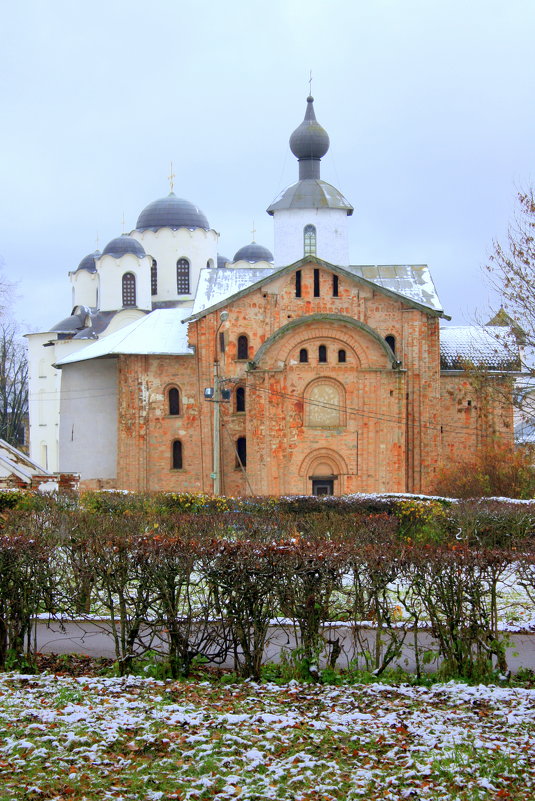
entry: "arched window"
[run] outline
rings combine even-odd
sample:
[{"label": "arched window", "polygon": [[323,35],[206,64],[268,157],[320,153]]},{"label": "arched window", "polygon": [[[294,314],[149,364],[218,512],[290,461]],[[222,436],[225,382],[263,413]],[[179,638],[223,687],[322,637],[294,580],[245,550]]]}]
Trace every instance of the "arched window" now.
[{"label": "arched window", "polygon": [[345,425],[345,396],[343,387],[337,381],[320,379],[314,382],[306,388],[304,397],[306,426],[319,428],[335,428]]},{"label": "arched window", "polygon": [[168,411],[169,415],[180,415],[180,397],[178,388],[174,387],[171,387],[168,392]]},{"label": "arched window", "polygon": [[339,349],[338,354],[338,362],[341,363],[345,363],[346,361],[346,350],[344,349]]},{"label": "arched window", "polygon": [[239,335],[237,342],[237,360],[248,360],[248,337],[245,335]]},{"label": "arched window", "polygon": [[299,362],[302,363],[307,363],[308,361],[308,350],[305,348],[301,348],[299,354]]},{"label": "arched window", "polygon": [[130,272],[123,274],[122,281],[122,302],[123,306],[136,306],[136,279],[134,274]]},{"label": "arched window", "polygon": [[157,294],[157,284],[158,286],[157,277],[157,261],[154,259],[152,259],[151,272],[151,295],[153,296]]},{"label": "arched window", "polygon": [[246,408],[245,392],[245,388],[239,385],[236,390],[235,399],[235,412],[245,412]]},{"label": "arched window", "polygon": [[190,294],[190,264],[188,260],[184,258],[182,258],[177,261],[177,294]]},{"label": "arched window", "polygon": [[236,459],[235,466],[238,468],[245,467],[247,459],[246,437],[239,437],[236,441]]},{"label": "arched window", "polygon": [[394,336],[393,335],[389,335],[384,338],[390,347],[393,353],[395,354],[396,350],[396,341]]},{"label": "arched window", "polygon": [[316,230],[315,226],[309,224],[305,226],[304,231],[304,256],[316,255]]},{"label": "arched window", "polygon": [[172,442],[172,469],[183,469],[183,454],[182,443],[179,439]]},{"label": "arched window", "polygon": [[327,361],[327,349],[325,345],[320,345],[318,349],[318,361],[321,363],[326,363]]}]

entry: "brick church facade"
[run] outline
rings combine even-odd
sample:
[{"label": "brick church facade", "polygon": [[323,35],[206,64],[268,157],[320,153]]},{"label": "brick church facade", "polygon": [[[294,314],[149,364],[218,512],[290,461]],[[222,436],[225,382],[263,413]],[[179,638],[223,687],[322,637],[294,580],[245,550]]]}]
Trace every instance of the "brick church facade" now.
[{"label": "brick church facade", "polygon": [[[218,239],[198,208],[172,195],[144,209],[132,234],[115,240],[70,276],[76,289],[87,294],[93,278],[99,289],[89,300],[105,297],[104,280],[116,281],[120,297],[115,309],[102,309],[97,302],[76,304],[70,317],[36,339],[34,364],[47,343],[57,387],[57,442],[59,469],[80,472],[83,486],[145,491],[194,491],[231,495],[340,494],[359,492],[433,492],[440,465],[460,459],[494,438],[513,443],[513,406],[500,400],[490,385],[510,386],[515,366],[490,330],[439,325],[444,314],[426,265],[357,266],[349,263],[346,226],[353,209],[340,192],[320,179],[319,164],[328,146],[328,136],[316,120],[310,97],[305,118],[289,142],[299,162],[299,179],[268,208],[275,225],[275,255],[255,242],[239,250],[231,262],[211,251]],[[474,383],[466,363],[484,364],[489,379]],[[163,293],[172,284],[172,296]]]}]

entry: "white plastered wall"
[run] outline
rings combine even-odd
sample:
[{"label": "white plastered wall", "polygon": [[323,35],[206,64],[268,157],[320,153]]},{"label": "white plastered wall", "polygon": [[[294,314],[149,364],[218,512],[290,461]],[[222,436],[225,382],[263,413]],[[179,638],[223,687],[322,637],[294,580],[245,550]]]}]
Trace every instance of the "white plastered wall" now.
[{"label": "white plastered wall", "polygon": [[29,420],[30,458],[53,473],[59,471],[59,423],[61,386],[62,372],[54,367],[57,361],[70,353],[90,345],[91,340],[57,340],[55,333],[38,333],[28,335],[29,389]]},{"label": "white plastered wall", "polygon": [[122,279],[124,274],[129,272],[134,274],[136,278],[136,308],[151,310],[150,272],[151,260],[148,256],[139,258],[133,254],[126,254],[120,258],[115,258],[110,255],[104,255],[96,261],[99,278],[99,310],[104,311],[117,310],[123,308],[122,295]]},{"label": "white plastered wall", "polygon": [[92,273],[87,270],[83,269],[69,273],[73,290],[73,296],[72,303],[73,307],[79,305],[91,307],[98,307],[98,278],[97,273]]},{"label": "white plastered wall", "polygon": [[97,359],[66,365],[62,369],[62,392],[60,410],[59,451],[59,467],[62,472],[75,472],[80,474],[81,480],[96,479],[114,479],[117,473],[117,433],[118,423],[117,400],[117,375],[118,371],[116,359]]},{"label": "white plastered wall", "polygon": [[319,258],[334,264],[345,266],[349,265],[349,252],[347,222],[347,214],[346,210],[322,208],[323,209],[300,209],[280,210],[274,212],[274,258],[276,267],[294,263],[304,257],[304,227],[309,224],[315,225],[316,231],[316,254]]},{"label": "white plastered wall", "polygon": [[[142,244],[146,253],[157,261],[157,294],[152,296],[152,300],[157,302],[183,300],[194,300],[199,278],[200,270],[206,268],[209,261],[213,265],[217,264],[217,248],[219,236],[215,230],[180,228],[176,230],[169,228],[162,228],[155,231],[150,230],[142,231],[132,231],[130,235]],[[182,258],[188,259],[190,266],[190,293],[179,295],[177,291],[177,261]]]}]

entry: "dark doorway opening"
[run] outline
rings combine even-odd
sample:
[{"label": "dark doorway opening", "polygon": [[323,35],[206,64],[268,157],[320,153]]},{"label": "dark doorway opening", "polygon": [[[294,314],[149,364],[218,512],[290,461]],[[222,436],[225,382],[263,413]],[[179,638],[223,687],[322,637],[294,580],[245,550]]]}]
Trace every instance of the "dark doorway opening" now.
[{"label": "dark doorway opening", "polygon": [[334,479],[328,479],[320,478],[316,479],[312,478],[312,494],[316,496],[325,495],[334,495]]}]

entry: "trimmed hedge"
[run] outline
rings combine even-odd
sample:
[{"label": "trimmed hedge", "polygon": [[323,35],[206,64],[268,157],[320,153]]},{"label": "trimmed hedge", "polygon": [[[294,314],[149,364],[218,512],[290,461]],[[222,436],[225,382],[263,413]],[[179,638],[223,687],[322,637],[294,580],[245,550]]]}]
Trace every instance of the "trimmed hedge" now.
[{"label": "trimmed hedge", "polygon": [[18,493],[5,505],[0,518],[0,666],[32,665],[31,619],[38,614],[83,616],[106,615],[112,619],[117,661],[122,673],[131,671],[135,657],[145,650],[162,649],[173,676],[187,674],[197,658],[221,663],[233,654],[236,669],[241,675],[259,677],[270,619],[280,617],[292,620],[297,629],[300,675],[317,679],[319,654],[326,651],[332,669],[338,657],[337,644],[323,638],[323,624],[332,620],[374,621],[380,646],[374,654],[361,654],[371,668],[380,673],[398,656],[406,631],[400,632],[398,622],[401,615],[414,627],[425,617],[438,641],[445,674],[474,678],[506,670],[506,638],[498,626],[502,583],[515,580],[535,608],[535,504],[494,500],[457,502],[406,496],[354,496],[338,499],[280,498],[232,499],[173,493],[149,496],[104,492],[57,498]]}]

